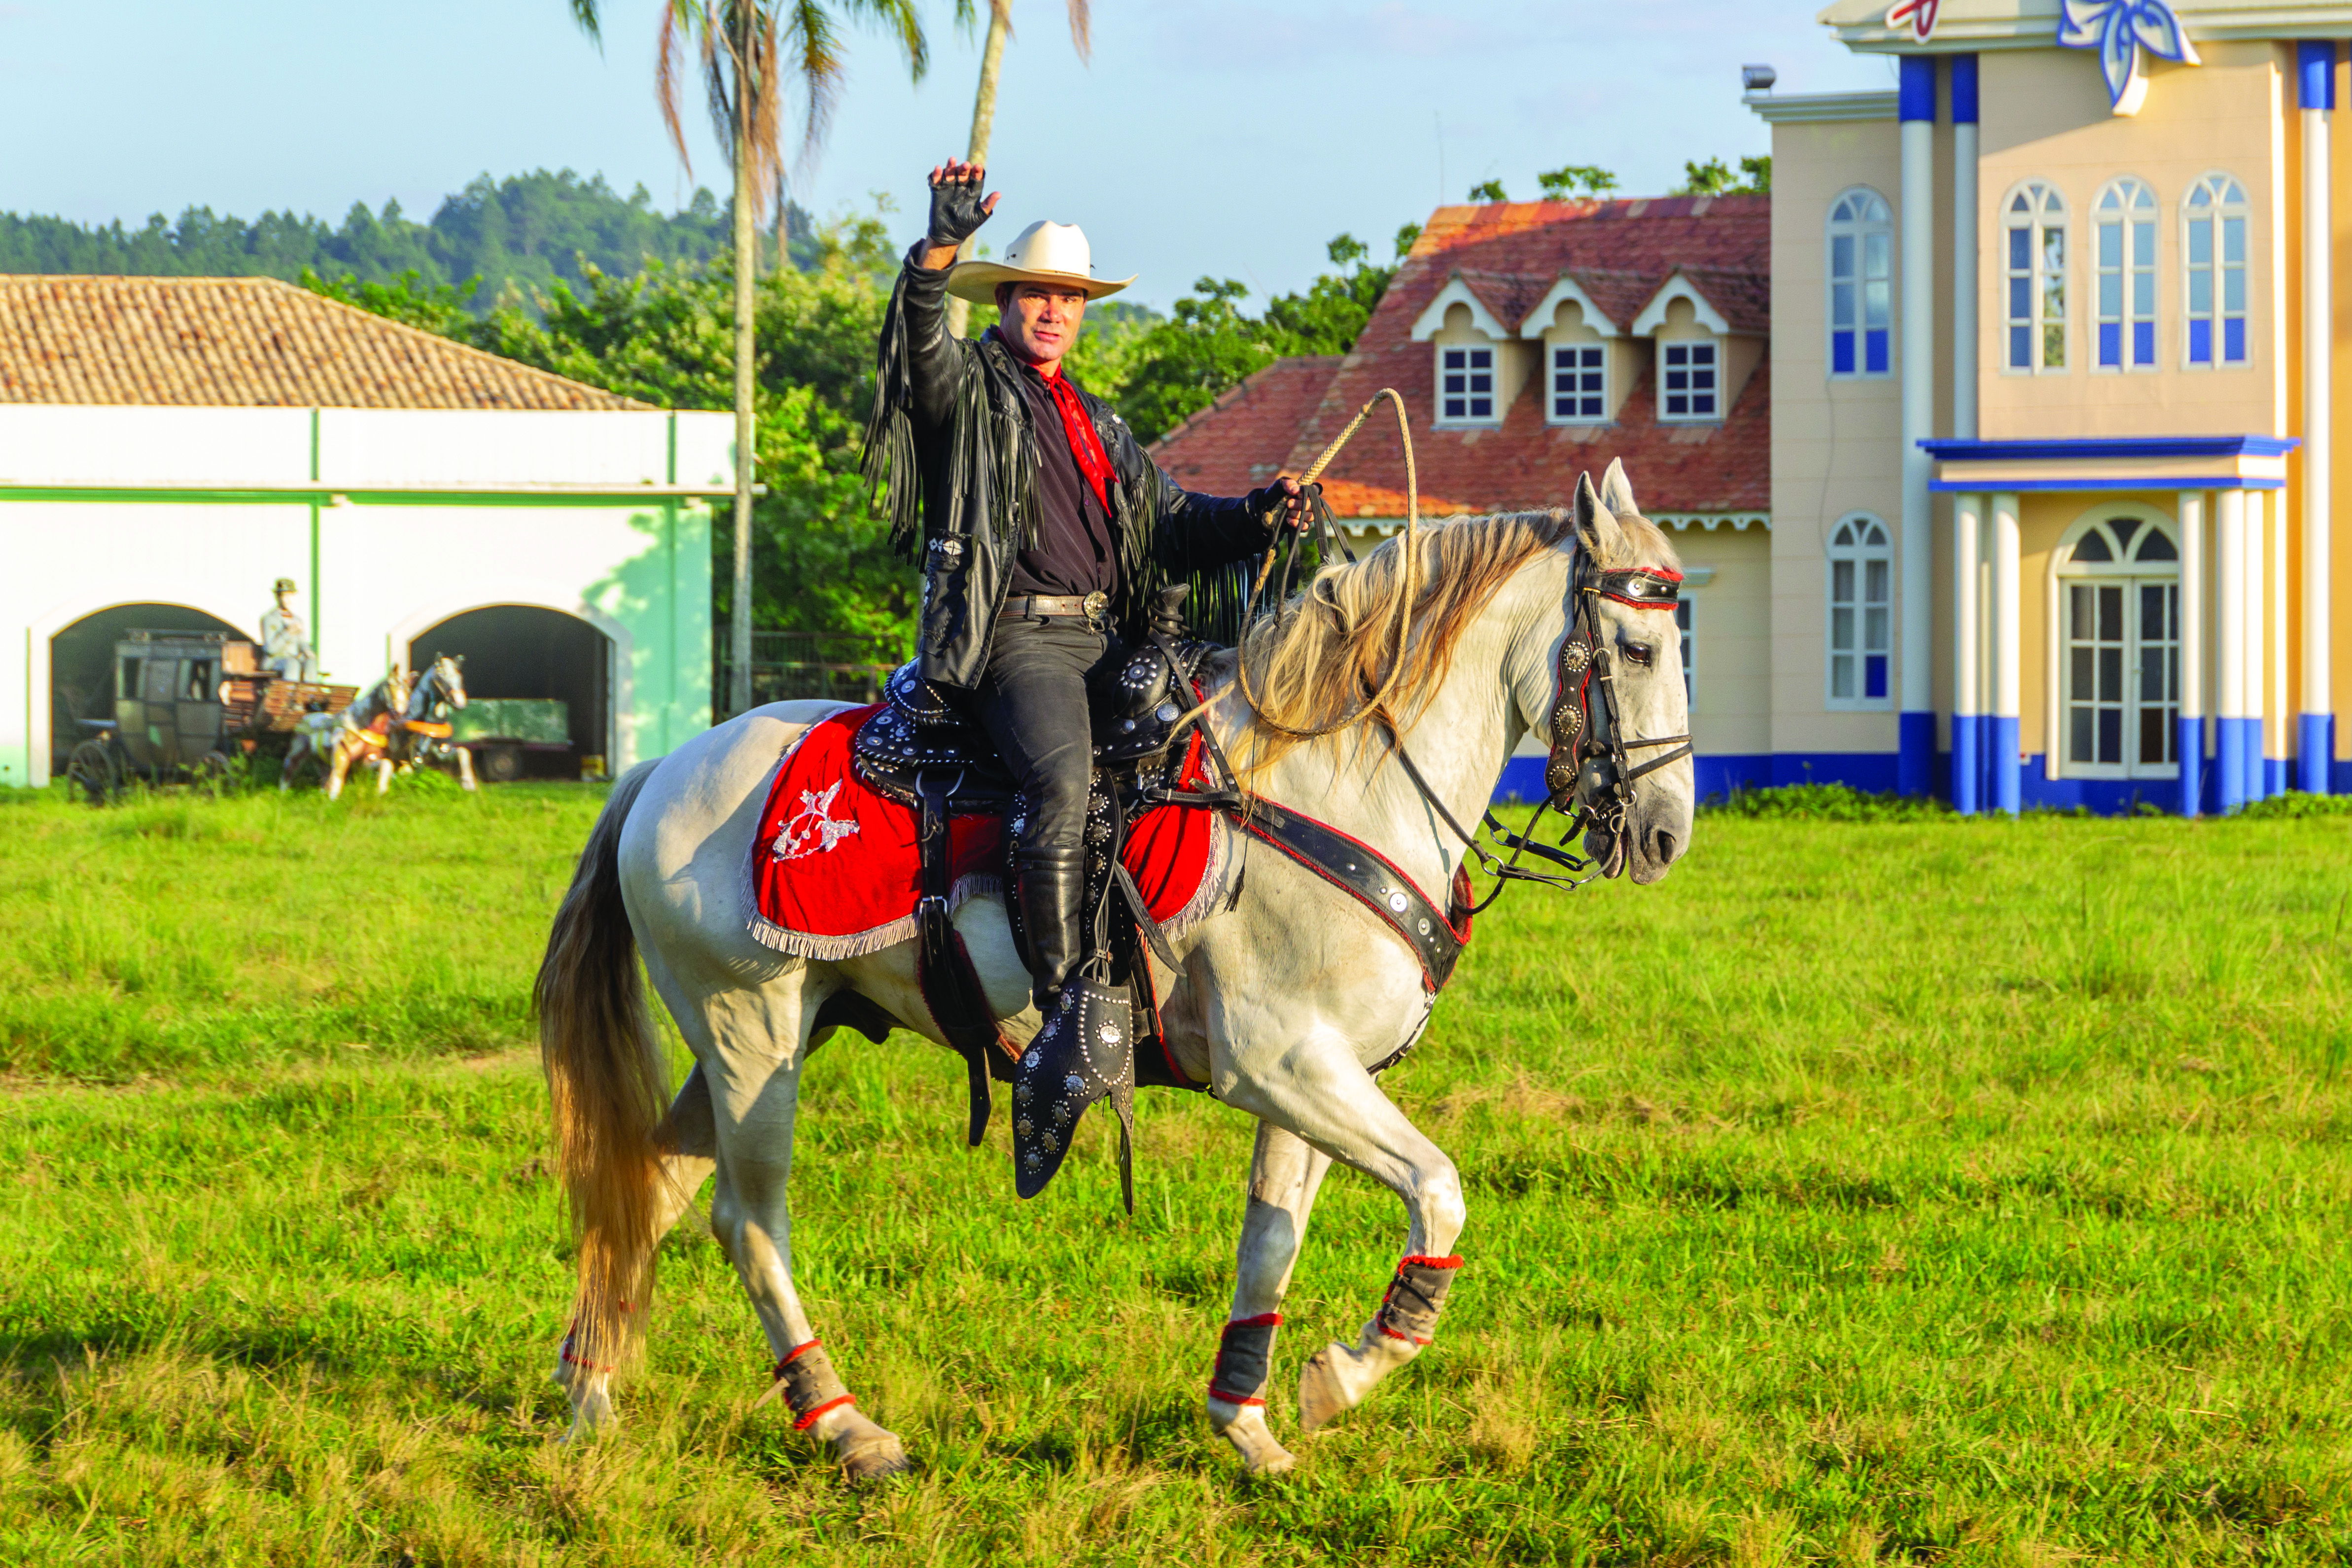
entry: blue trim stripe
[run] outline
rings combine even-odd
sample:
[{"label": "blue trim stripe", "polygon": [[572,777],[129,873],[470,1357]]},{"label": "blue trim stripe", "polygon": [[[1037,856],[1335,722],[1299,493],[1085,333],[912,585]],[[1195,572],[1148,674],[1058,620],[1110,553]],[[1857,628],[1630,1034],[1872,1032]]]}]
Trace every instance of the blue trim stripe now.
[{"label": "blue trim stripe", "polygon": [[2332,110],[2336,108],[2335,92],[2336,44],[2333,40],[2299,40],[2296,47],[2296,60],[2299,107],[2305,110]]},{"label": "blue trim stripe", "polygon": [[2330,789],[2330,768],[2334,747],[2334,715],[2307,713],[2299,715],[2296,779],[2295,788],[2307,793],[2327,793]]},{"label": "blue trim stripe", "polygon": [[1919,446],[1941,461],[2027,461],[2286,455],[2301,445],[2298,438],[2250,434],[2008,440],[1920,439]]},{"label": "blue trim stripe", "polygon": [[1952,121],[1956,124],[1975,124],[1979,122],[1979,63],[1977,55],[1969,53],[1949,56],[1950,71],[1949,81]]},{"label": "blue trim stripe", "polygon": [[1928,55],[1908,54],[1901,57],[1898,93],[1899,120],[1933,122],[1936,119],[1936,77],[1935,57]]},{"label": "blue trim stripe", "polygon": [[2122,476],[2042,480],[1971,478],[1931,480],[1930,489],[1937,492],[1967,493],[2059,491],[2073,492],[2174,490],[2274,490],[2285,487],[2284,478],[2258,478],[2231,476],[2215,476],[2170,474],[2141,476]]}]

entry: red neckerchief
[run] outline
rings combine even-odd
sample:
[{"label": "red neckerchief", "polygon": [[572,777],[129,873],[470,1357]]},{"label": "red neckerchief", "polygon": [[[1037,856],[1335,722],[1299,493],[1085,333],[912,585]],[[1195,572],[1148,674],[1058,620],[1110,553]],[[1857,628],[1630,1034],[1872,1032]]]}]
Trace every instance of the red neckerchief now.
[{"label": "red neckerchief", "polygon": [[1113,512],[1108,489],[1114,472],[1097,430],[1077,392],[1057,366],[1053,374],[1041,376],[1059,413],[1068,444],[1077,467],[1090,484],[1107,516]]}]

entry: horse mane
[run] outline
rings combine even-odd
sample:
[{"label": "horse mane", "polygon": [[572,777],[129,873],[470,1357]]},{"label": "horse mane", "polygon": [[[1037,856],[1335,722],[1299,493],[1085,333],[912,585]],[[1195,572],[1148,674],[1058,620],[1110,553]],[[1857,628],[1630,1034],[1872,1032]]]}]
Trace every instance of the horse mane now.
[{"label": "horse mane", "polygon": [[[1574,517],[1566,509],[1457,516],[1429,525],[1417,537],[1419,586],[1411,612],[1403,668],[1382,705],[1367,709],[1389,677],[1399,596],[1403,592],[1406,535],[1394,535],[1358,562],[1323,566],[1298,594],[1247,630],[1242,648],[1255,703],[1250,716],[1253,772],[1302,743],[1275,726],[1307,731],[1366,719],[1390,739],[1433,695],[1447,674],[1461,639],[1504,583],[1527,562],[1574,537]],[[1645,564],[1679,565],[1668,538],[1646,518],[1629,511],[1616,515],[1622,543],[1612,556],[1595,564],[1611,570]]]}]

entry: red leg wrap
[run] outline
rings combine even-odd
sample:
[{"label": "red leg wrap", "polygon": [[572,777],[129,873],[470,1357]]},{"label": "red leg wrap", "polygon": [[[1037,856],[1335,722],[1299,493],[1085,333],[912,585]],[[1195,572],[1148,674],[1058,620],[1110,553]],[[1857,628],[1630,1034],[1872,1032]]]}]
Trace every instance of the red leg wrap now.
[{"label": "red leg wrap", "polygon": [[1402,1260],[1373,1322],[1384,1335],[1421,1347],[1432,1343],[1436,1322],[1452,1281],[1463,1263],[1459,1255],[1439,1258],[1410,1254]]},{"label": "red leg wrap", "polygon": [[1242,1406],[1264,1405],[1263,1391],[1267,1382],[1271,1351],[1276,1331],[1282,1322],[1280,1314],[1272,1312],[1228,1322],[1222,1332],[1220,1348],[1208,1390],[1210,1396],[1225,1403]]}]

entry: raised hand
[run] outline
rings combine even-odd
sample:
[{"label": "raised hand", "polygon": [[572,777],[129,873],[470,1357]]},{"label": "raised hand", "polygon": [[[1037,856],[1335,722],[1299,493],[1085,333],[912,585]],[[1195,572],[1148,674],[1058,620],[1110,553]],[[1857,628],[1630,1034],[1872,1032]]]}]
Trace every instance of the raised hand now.
[{"label": "raised hand", "polygon": [[931,170],[929,180],[931,194],[927,241],[932,248],[955,249],[984,224],[997,204],[1000,193],[992,193],[982,199],[985,170],[979,165],[954,160]]}]

